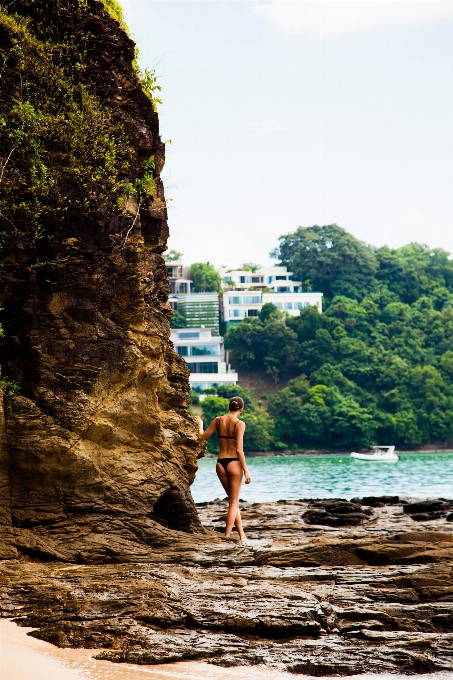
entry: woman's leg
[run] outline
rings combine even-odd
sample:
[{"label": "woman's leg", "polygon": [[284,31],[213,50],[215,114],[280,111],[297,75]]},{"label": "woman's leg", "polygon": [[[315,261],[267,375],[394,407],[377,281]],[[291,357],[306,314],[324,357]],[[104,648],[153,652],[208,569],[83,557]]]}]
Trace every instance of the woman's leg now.
[{"label": "woman's leg", "polygon": [[225,535],[229,538],[234,523],[235,524],[241,541],[246,540],[242,525],[239,509],[239,495],[242,482],[243,472],[241,464],[237,461],[233,461],[228,464],[226,472],[229,484],[229,491],[228,495],[229,501],[229,508],[227,516]]},{"label": "woman's leg", "polygon": [[[217,475],[220,481],[230,500],[230,481],[229,476],[221,464],[217,462],[216,469]],[[245,535],[243,531],[242,523],[238,503],[237,504],[237,511],[234,523],[239,534],[241,540],[245,540]],[[237,491],[237,500],[238,500],[242,479],[242,467],[241,469],[241,476],[238,490]],[[238,466],[234,463],[228,465],[227,468],[229,470],[232,464]],[[229,534],[226,530],[226,535],[229,536]],[[232,526],[231,525],[230,532],[231,533]],[[230,511],[231,504],[228,511]],[[227,519],[227,525],[228,523],[228,517]]]}]

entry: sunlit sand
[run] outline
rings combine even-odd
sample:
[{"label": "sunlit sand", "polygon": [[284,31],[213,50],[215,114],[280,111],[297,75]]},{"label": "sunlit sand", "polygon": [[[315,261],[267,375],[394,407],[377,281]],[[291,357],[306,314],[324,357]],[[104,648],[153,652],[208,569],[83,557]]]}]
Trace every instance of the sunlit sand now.
[{"label": "sunlit sand", "polygon": [[[297,676],[263,668],[243,667],[227,669],[200,662],[184,662],[155,666],[141,666],[126,664],[115,664],[94,659],[97,650],[75,649],[60,649],[46,642],[38,640],[27,635],[31,628],[23,628],[8,620],[0,620],[0,680],[7,680],[288,680]],[[395,675],[350,675],[348,679],[373,680],[400,680],[415,676]],[[453,671],[423,675],[424,680],[449,680],[453,678]],[[308,676],[298,676],[310,680]]]},{"label": "sunlit sand", "polygon": [[184,662],[155,666],[141,666],[125,664],[116,664],[106,661],[100,661],[93,658],[97,650],[75,649],[61,649],[27,635],[31,628],[23,628],[10,621],[0,620],[0,680],[183,680],[244,680],[252,678],[267,680],[281,680],[295,677],[289,674],[263,669],[257,671],[249,667],[226,669],[204,663]]}]

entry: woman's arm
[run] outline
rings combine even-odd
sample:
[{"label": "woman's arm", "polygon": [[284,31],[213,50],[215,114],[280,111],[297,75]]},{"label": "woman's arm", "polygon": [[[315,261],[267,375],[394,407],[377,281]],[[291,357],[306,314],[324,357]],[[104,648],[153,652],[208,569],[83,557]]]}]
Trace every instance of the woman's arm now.
[{"label": "woman's arm", "polygon": [[245,428],[245,423],[239,419],[237,427],[236,442],[236,452],[242,467],[245,478],[245,483],[248,484],[251,482],[251,477],[248,470],[243,449],[243,439]]},{"label": "woman's arm", "polygon": [[210,437],[217,428],[217,418],[214,419],[209,426],[206,431],[203,432],[203,423],[202,419],[196,415],[195,420],[198,426],[198,431],[197,436],[199,441],[203,441]]}]

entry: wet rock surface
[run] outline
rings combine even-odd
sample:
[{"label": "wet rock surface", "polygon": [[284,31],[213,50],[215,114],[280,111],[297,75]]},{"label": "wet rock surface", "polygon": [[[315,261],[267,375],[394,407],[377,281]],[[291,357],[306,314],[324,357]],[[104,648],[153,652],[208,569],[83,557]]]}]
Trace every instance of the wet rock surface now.
[{"label": "wet rock surface", "polygon": [[412,519],[416,521],[424,521],[443,518],[441,517],[448,517],[449,512],[453,509],[453,501],[448,501],[444,499],[439,500],[430,500],[411,503],[407,503],[404,507],[404,512],[411,515]]},{"label": "wet rock surface", "polygon": [[222,526],[226,511],[225,500],[201,505],[197,508],[206,534],[182,545],[176,532],[173,546],[156,549],[153,558],[138,564],[72,565],[59,562],[44,564],[29,557],[3,562],[0,566],[2,616],[15,617],[19,623],[37,628],[33,635],[56,645],[99,649],[98,657],[117,662],[149,664],[200,658],[222,666],[263,664],[299,675],[341,675],[366,672],[399,672],[419,674],[437,670],[453,670],[453,525],[443,518],[424,521],[414,520],[405,510],[407,502],[374,500],[372,510],[358,526],[313,525],[313,515],[307,513],[322,511],[345,516],[356,513],[355,504],[366,510],[365,500],[339,501],[284,501],[260,504],[240,503],[249,543],[246,547],[222,538],[211,529]]},{"label": "wet rock surface", "polygon": [[302,519],[309,524],[333,526],[356,526],[366,521],[373,515],[373,511],[368,507],[363,507],[360,503],[347,501],[339,499],[334,500],[316,501],[309,504],[309,509],[302,515]]}]

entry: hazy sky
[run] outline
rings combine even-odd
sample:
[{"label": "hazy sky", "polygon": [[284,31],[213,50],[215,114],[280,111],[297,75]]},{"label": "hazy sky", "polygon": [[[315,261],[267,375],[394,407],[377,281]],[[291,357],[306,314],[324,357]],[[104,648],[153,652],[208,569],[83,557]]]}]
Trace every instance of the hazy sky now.
[{"label": "hazy sky", "polygon": [[396,247],[414,240],[453,251],[453,0],[123,0],[127,21],[140,49],[142,67],[156,65],[164,103],[160,108],[162,140],[169,140],[164,178],[169,205],[170,247],[184,252],[186,262],[209,260],[217,265],[235,265],[247,261],[269,264],[268,252],[277,245],[277,237],[304,225],[337,223],[362,240],[379,246],[385,244]]}]

